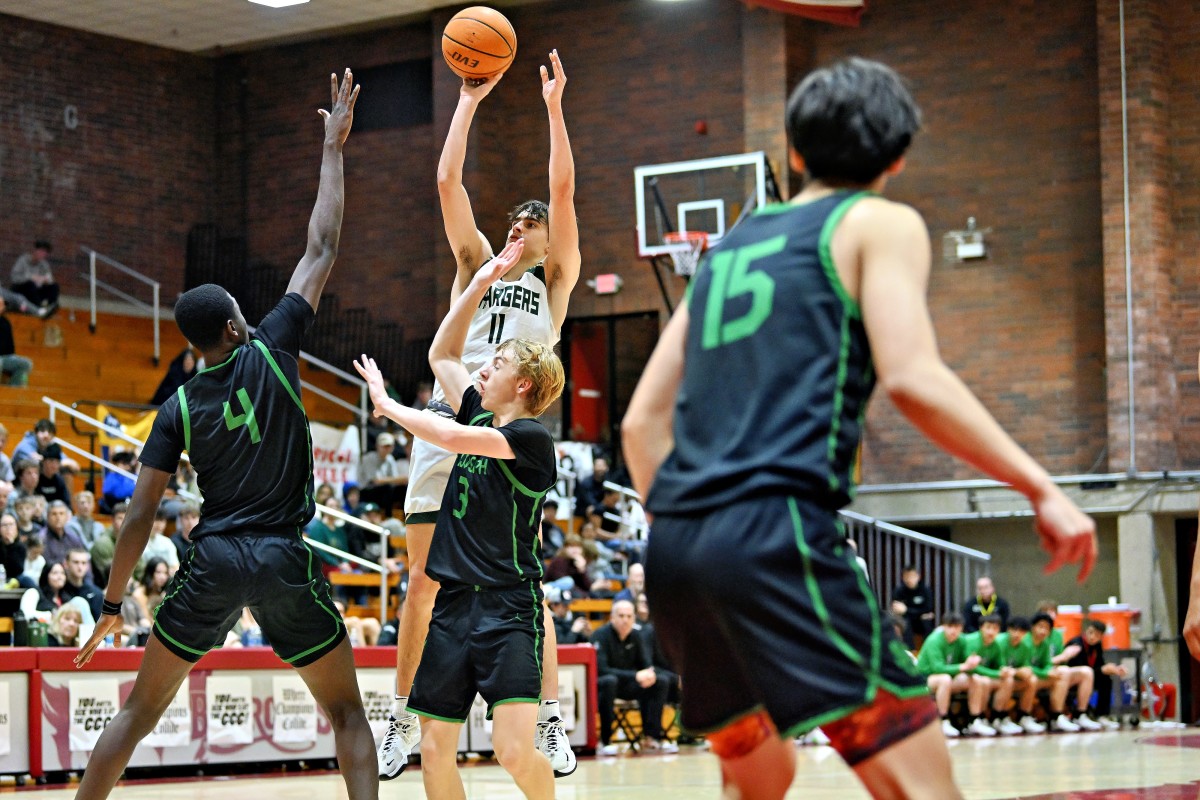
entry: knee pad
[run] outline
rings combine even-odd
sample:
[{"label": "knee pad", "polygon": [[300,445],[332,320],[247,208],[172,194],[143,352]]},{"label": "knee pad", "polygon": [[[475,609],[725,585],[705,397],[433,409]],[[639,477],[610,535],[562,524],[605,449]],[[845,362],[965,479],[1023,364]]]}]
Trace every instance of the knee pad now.
[{"label": "knee pad", "polygon": [[767,713],[760,710],[739,719],[707,737],[714,754],[723,759],[734,759],[746,756],[764,742],[777,735],[777,729]]}]

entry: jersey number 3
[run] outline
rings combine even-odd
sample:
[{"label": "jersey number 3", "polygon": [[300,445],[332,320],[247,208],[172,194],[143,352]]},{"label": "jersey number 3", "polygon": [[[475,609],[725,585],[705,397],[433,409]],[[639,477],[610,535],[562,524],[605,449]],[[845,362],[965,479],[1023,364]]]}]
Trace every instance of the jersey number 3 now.
[{"label": "jersey number 3", "polygon": [[[751,245],[713,254],[709,264],[712,276],[704,312],[702,345],[705,350],[713,349],[753,335],[771,315],[775,290],[775,280],[764,271],[751,269],[753,262],[781,253],[786,246],[787,236],[781,235]],[[749,309],[740,317],[726,321],[724,317],[728,302],[747,294],[751,295]]]},{"label": "jersey number 3", "polygon": [[253,407],[247,392],[243,387],[237,391],[236,396],[241,406],[242,413],[234,416],[229,401],[223,404],[224,418],[228,429],[232,431],[243,425],[247,426],[252,443],[256,444],[262,441],[254,413]]}]

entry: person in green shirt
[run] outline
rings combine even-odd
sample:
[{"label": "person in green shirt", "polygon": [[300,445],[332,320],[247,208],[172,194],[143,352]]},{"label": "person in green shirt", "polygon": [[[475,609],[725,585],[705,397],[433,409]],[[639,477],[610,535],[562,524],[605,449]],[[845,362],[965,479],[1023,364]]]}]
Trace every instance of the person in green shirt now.
[{"label": "person in green shirt", "polygon": [[[1053,621],[1049,614],[1039,613],[1033,617],[1030,631],[1027,637],[1032,649],[1031,664],[1034,674],[1038,679],[1038,688],[1050,689],[1050,714],[1052,731],[1071,732],[1100,730],[1101,726],[1084,713],[1092,693],[1094,678],[1092,670],[1088,667],[1070,667],[1053,664],[1054,653],[1051,637]],[[1074,721],[1066,711],[1066,701],[1072,687],[1076,687]]]},{"label": "person in green shirt", "polygon": [[1039,734],[1045,732],[1045,726],[1037,721],[1033,715],[1033,708],[1039,686],[1039,679],[1034,673],[1032,665],[1032,646],[1027,637],[1030,627],[1029,619],[1022,617],[1013,617],[1009,621],[1006,633],[999,638],[1001,664],[1014,670],[1014,691],[1018,693],[1018,712],[1020,716],[1018,724],[1026,734]]},{"label": "person in green shirt", "polygon": [[[917,670],[927,676],[927,682],[942,720],[943,734],[950,739],[960,736],[960,732],[949,719],[950,700],[953,694],[966,691],[968,697],[968,706],[973,719],[977,719],[983,705],[980,683],[972,680],[972,672],[981,661],[980,656],[968,654],[965,641],[962,636],[964,620],[961,614],[950,612],[943,616],[941,626],[934,630],[925,640],[918,655]],[[989,726],[990,733],[981,735],[996,735]]]},{"label": "person in green shirt", "polygon": [[1003,663],[1001,632],[1001,618],[997,615],[987,615],[980,620],[980,631],[962,635],[968,655],[978,655],[981,660],[974,670],[972,680],[979,683],[985,706],[989,709],[989,722],[978,716],[967,730],[982,735],[982,727],[989,727],[995,733],[1006,735],[1015,735],[1023,733],[1023,729],[1006,715],[1014,690],[1016,669]]}]

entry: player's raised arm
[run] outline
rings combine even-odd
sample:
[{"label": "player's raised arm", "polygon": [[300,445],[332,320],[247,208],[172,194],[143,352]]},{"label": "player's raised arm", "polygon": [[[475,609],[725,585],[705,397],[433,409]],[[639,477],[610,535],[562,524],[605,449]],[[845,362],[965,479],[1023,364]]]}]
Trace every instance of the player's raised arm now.
[{"label": "player's raised arm", "polygon": [[452,302],[471,280],[471,276],[491,251],[489,243],[477,227],[469,197],[463,183],[463,173],[470,128],[479,104],[502,78],[501,74],[477,82],[464,79],[457,104],[439,161],[437,176],[439,196],[446,235],[455,258],[457,270],[452,295]]},{"label": "player's raised arm", "polygon": [[941,359],[925,301],[931,260],[928,233],[919,215],[909,207],[879,199],[863,201],[848,214],[838,235],[856,236],[861,245],[860,301],[879,383],[903,414],[935,444],[998,480],[1012,485],[1030,499],[1037,516],[1036,529],[1050,558],[1048,573],[1070,562],[1080,562],[1079,581],[1085,580],[1094,565],[1097,549],[1094,523],[1061,492],[1046,473],[999,425],[979,401]]},{"label": "player's raised arm", "polygon": [[309,222],[306,251],[296,268],[286,291],[300,293],[315,311],[337,254],[344,204],[344,187],[342,149],[352,126],[354,107],[360,87],[353,84],[353,73],[347,68],[340,87],[336,75],[331,75],[332,110],[318,109],[325,122],[325,132],[318,197]]},{"label": "player's raised arm", "polygon": [[557,50],[550,53],[552,75],[544,65],[540,69],[543,98],[547,106],[550,134],[549,186],[550,195],[548,216],[549,236],[549,252],[546,258],[545,266],[552,318],[555,329],[559,331],[565,319],[570,295],[579,278],[581,263],[578,224],[574,202],[575,180],[575,167],[562,107],[562,98],[567,78]]}]

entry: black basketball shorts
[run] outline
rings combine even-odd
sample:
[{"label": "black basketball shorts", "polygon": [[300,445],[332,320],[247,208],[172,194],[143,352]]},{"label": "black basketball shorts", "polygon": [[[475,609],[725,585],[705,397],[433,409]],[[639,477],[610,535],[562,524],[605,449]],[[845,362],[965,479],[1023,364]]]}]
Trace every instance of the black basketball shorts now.
[{"label": "black basketball shorts", "polygon": [[279,658],[295,667],[308,666],[336,647],[345,636],[345,627],[331,599],[329,585],[321,573],[317,557],[298,535],[210,534],[197,538],[167,589],[164,599],[154,612],[154,634],[175,655],[194,663],[212,648],[220,647],[240,616],[243,607],[248,607]]},{"label": "black basketball shorts", "polygon": [[872,703],[881,688],[902,699],[927,694],[926,683],[888,625],[884,625],[866,577],[845,540],[836,512],[793,497],[764,497],[731,505],[703,515],[686,517],[657,514],[649,538],[646,586],[656,631],[669,658],[680,671],[683,686],[682,725],[698,734],[716,731],[745,715],[764,708],[782,734],[790,737],[841,718]]}]

